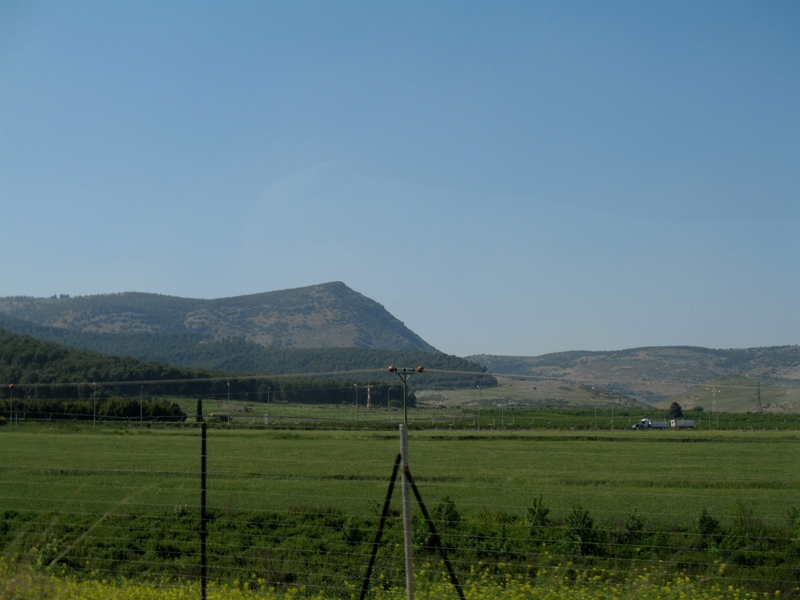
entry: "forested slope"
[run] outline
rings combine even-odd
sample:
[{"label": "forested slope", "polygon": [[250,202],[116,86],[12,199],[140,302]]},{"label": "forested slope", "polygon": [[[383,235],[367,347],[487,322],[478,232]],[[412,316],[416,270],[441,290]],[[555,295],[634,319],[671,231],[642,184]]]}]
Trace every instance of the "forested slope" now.
[{"label": "forested slope", "polygon": [[[125,333],[109,334],[86,332],[39,325],[0,313],[0,328],[62,345],[114,355],[187,367],[254,374],[277,375],[297,375],[372,370],[383,371],[390,365],[411,366],[424,365],[428,370],[423,384],[429,386],[452,387],[487,386],[496,385],[496,380],[487,374],[484,367],[461,358],[438,352],[410,351],[352,348],[268,348],[241,338],[211,340],[199,334],[181,333]],[[365,375],[351,374],[354,379],[362,379]]]},{"label": "forested slope", "polygon": [[[116,357],[63,346],[0,329],[0,382],[4,407],[5,398],[28,399],[107,399],[115,397],[164,396],[223,397],[234,382],[237,397],[266,402],[268,396],[274,401],[308,403],[351,403],[354,384],[373,386],[377,406],[387,397],[399,397],[400,381],[383,367],[358,371],[344,370],[338,375],[330,372],[316,376],[280,375],[254,376],[248,373],[179,367],[124,357]],[[450,373],[437,374],[434,370],[410,382],[434,385],[438,376],[446,380]],[[415,405],[413,390],[409,395],[409,405]],[[485,378],[488,386],[493,379],[485,375],[474,375]],[[397,390],[392,394],[386,394],[390,388]]]}]

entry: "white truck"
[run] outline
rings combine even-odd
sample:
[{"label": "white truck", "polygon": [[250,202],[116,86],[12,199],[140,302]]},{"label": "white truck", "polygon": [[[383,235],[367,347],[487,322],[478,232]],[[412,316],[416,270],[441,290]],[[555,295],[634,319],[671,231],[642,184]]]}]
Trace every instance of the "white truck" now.
[{"label": "white truck", "polygon": [[668,422],[664,421],[653,421],[647,418],[643,418],[632,426],[633,429],[669,429],[670,426]]},{"label": "white truck", "polygon": [[672,428],[679,429],[694,428],[695,424],[693,420],[673,419],[669,422],[665,421],[654,421],[647,418],[643,418],[632,426],[633,429],[654,429],[663,430]]}]

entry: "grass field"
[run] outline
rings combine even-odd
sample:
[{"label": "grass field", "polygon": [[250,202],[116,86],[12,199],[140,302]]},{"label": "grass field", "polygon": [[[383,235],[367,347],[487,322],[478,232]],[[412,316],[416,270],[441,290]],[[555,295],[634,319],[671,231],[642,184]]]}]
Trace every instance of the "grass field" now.
[{"label": "grass field", "polygon": [[[720,583],[707,578],[727,560],[740,562],[733,588],[744,582],[757,589],[795,590],[800,572],[786,559],[800,543],[800,470],[796,466],[800,431],[724,430],[663,431],[510,429],[413,429],[409,435],[411,471],[431,512],[448,506],[462,518],[462,529],[449,531],[449,541],[459,547],[457,568],[467,577],[479,559],[486,562],[495,583],[504,576],[503,564],[516,564],[511,575],[529,583],[537,569],[549,569],[576,561],[576,577],[597,567],[638,578],[645,566],[664,561],[661,575],[674,583],[687,568],[709,585]],[[0,547],[5,558],[45,566],[58,564],[106,577],[125,570],[191,579],[196,577],[197,519],[200,497],[200,428],[196,426],[24,423],[0,428]],[[397,431],[383,428],[319,429],[256,428],[244,425],[214,425],[208,431],[208,506],[214,517],[211,533],[217,576],[225,582],[242,568],[273,585],[298,582],[302,570],[319,590],[335,581],[338,596],[347,595],[343,572],[351,584],[362,570],[399,444]],[[581,514],[600,529],[605,550],[582,550],[572,537],[581,528],[571,523]],[[385,551],[394,562],[378,563],[389,582],[398,580],[398,529],[394,524]],[[533,509],[546,505],[551,531],[536,531]],[[425,556],[424,526],[415,507],[417,543]],[[392,505],[399,511],[401,493],[396,488]],[[492,412],[484,418],[504,419],[507,415]],[[598,567],[597,554],[612,565]]]},{"label": "grass field", "polygon": [[[726,518],[736,502],[752,502],[760,518],[783,519],[787,510],[799,503],[800,471],[796,466],[799,432],[600,431],[586,432],[548,431],[411,431],[411,470],[431,502],[449,495],[466,514],[488,510],[523,513],[533,497],[543,496],[556,513],[579,503],[604,518],[620,518],[635,508],[654,519],[689,523],[704,508]],[[78,427],[6,427],[0,436],[0,509],[51,511],[75,510],[103,513],[123,503],[127,510],[147,511],[182,505],[195,506],[199,497],[200,440],[198,428]],[[286,510],[305,506],[331,506],[356,515],[368,511],[383,498],[394,457],[399,448],[397,434],[383,431],[270,431],[219,427],[208,432],[209,505],[230,509]]]}]

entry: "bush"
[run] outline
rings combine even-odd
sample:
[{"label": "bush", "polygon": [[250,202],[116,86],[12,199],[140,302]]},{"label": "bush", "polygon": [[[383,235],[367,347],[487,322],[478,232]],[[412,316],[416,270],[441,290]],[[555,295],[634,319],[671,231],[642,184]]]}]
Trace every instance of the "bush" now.
[{"label": "bush", "polygon": [[708,513],[706,509],[703,509],[697,520],[697,526],[696,530],[700,537],[696,547],[703,548],[708,547],[709,541],[718,543],[722,533],[719,522]]},{"label": "bush", "polygon": [[566,519],[566,540],[571,552],[582,556],[597,555],[601,555],[601,534],[595,527],[594,519],[589,515],[588,511],[579,506],[574,506]]},{"label": "bush", "polygon": [[623,526],[623,531],[622,540],[623,544],[632,545],[638,544],[643,539],[644,525],[644,518],[634,509],[627,517]]},{"label": "bush", "polygon": [[549,517],[550,509],[544,506],[543,497],[539,496],[533,500],[532,505],[527,510],[527,522],[529,526],[529,534],[531,538],[537,541],[545,539],[544,535],[550,524],[550,519]]}]

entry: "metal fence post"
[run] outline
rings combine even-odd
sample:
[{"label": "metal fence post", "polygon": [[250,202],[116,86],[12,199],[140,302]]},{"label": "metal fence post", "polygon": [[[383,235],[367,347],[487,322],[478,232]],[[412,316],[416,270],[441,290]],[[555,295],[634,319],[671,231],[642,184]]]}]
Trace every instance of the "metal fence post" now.
[{"label": "metal fence post", "polygon": [[206,501],[207,493],[207,425],[205,421],[201,424],[201,499],[200,522],[200,545],[201,554],[200,558],[201,566],[201,596],[202,600],[206,600],[207,596],[207,550],[206,546],[207,536],[207,505]]}]

